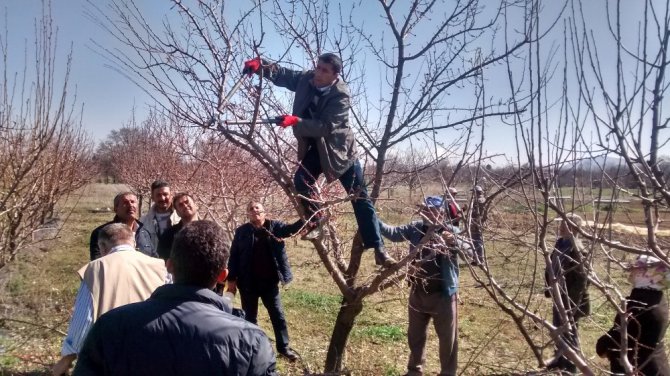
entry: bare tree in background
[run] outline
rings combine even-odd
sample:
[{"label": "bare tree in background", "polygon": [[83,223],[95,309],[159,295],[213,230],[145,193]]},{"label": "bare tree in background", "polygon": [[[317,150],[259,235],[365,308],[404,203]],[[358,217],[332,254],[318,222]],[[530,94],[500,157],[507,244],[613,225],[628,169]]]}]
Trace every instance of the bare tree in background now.
[{"label": "bare tree in background", "polygon": [[[210,1],[172,2],[179,23],[151,24],[142,14],[147,10],[131,0],[120,0],[103,9],[92,3],[91,16],[132,52],[101,45],[118,69],[153,94],[173,116],[188,124],[207,128],[214,125],[227,142],[245,151],[269,174],[296,210],[300,211],[292,181],[292,172],[296,165],[293,139],[282,132],[254,122],[260,117],[269,117],[286,112],[286,98],[283,92],[275,91],[261,78],[259,83],[243,82],[244,90],[227,103],[223,100],[239,76],[243,60],[259,55],[283,64],[289,61],[306,62],[307,69],[323,51],[337,51],[344,59],[344,77],[353,91],[353,124],[358,133],[358,141],[374,171],[371,177],[371,196],[375,199],[382,193],[388,155],[410,140],[428,140],[437,161],[449,150],[459,158],[454,171],[468,164],[479,146],[469,139],[473,131],[485,119],[509,116],[525,111],[521,98],[514,104],[509,96],[479,100],[483,93],[475,88],[474,81],[483,71],[512,59],[530,41],[533,28],[532,12],[538,11],[531,1],[501,1],[491,4],[475,1],[413,1],[401,3],[380,0],[370,7],[381,20],[379,24],[364,26],[363,20],[354,16],[361,4],[326,2],[312,0],[259,2],[232,18],[231,2]],[[342,230],[342,204],[350,199],[333,187],[322,186],[321,200],[332,213],[329,238],[312,242],[319,258],[342,294],[342,304],[335,323],[324,368],[328,372],[342,370],[346,343],[366,297],[396,285],[404,276],[399,272],[412,256],[405,256],[395,267],[361,275],[362,246],[359,238]],[[250,126],[231,126],[215,121],[222,118],[252,120]],[[265,32],[273,34],[273,45],[281,44],[284,50],[270,49],[265,41]],[[502,32],[508,19],[520,19],[522,26]],[[443,143],[440,136],[448,129],[456,130],[449,142]],[[448,95],[465,99],[451,105]],[[443,186],[448,185],[451,177],[443,177]],[[351,248],[344,247],[351,238]]]},{"label": "bare tree in background", "polygon": [[[22,250],[45,237],[36,235],[37,230],[50,226],[58,229],[56,206],[78,189],[88,183],[95,173],[91,160],[92,144],[81,128],[68,94],[68,84],[71,56],[68,55],[62,67],[58,66],[56,56],[57,43],[48,3],[43,1],[42,18],[35,21],[34,49],[26,45],[26,58],[31,57],[33,61],[26,61],[21,72],[12,72],[9,64],[12,51],[8,50],[9,31],[5,27],[0,39],[0,50],[3,58],[2,77],[0,84],[0,268],[5,267]],[[56,78],[61,68],[64,72],[64,80],[59,84]],[[53,237],[56,232],[52,231],[45,238]]]}]

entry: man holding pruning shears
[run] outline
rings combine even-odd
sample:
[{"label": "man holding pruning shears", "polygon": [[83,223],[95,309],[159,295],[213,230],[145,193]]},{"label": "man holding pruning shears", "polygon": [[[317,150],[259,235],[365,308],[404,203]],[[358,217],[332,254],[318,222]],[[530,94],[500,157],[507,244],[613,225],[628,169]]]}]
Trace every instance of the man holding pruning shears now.
[{"label": "man holding pruning shears", "polygon": [[280,116],[278,124],[281,128],[291,127],[298,142],[298,157],[300,165],[294,176],[295,189],[303,196],[301,203],[308,219],[306,239],[315,239],[321,236],[323,223],[326,219],[316,201],[315,184],[321,173],[325,174],[328,183],[338,179],[349,194],[354,194],[352,205],[363,242],[364,248],[374,248],[376,264],[388,267],[396,262],[386,252],[381,238],[375,209],[368,195],[364,180],[363,171],[354,151],[354,136],[348,122],[350,106],[350,95],[348,87],[339,76],[342,69],[342,61],[336,54],[327,53],[320,56],[315,70],[309,71],[296,71],[281,67],[276,64],[267,64],[258,57],[244,63],[244,72],[259,74],[263,68],[263,75],[277,86],[284,87],[295,92],[292,114]]}]

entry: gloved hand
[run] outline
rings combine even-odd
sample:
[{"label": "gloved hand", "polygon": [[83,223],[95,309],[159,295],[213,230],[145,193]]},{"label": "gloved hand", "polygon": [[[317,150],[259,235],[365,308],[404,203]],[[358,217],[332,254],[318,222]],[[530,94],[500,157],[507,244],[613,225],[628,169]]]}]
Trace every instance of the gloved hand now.
[{"label": "gloved hand", "polygon": [[300,118],[296,116],[292,115],[283,115],[278,117],[279,121],[278,125],[284,128],[296,125],[300,120]]},{"label": "gloved hand", "polygon": [[262,58],[258,57],[253,59],[249,60],[244,63],[244,67],[242,73],[250,75],[257,72],[260,68],[262,64],[261,59]]}]

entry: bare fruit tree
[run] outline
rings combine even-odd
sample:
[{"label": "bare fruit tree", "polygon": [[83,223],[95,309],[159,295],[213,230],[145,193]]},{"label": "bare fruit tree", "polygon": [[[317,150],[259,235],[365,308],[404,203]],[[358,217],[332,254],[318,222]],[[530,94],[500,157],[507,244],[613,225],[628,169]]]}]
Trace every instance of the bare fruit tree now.
[{"label": "bare fruit tree", "polygon": [[[306,0],[291,2],[255,2],[247,8],[221,1],[172,1],[171,20],[153,25],[138,2],[119,0],[104,8],[91,4],[91,16],[118,39],[120,47],[100,46],[119,69],[153,94],[167,112],[186,124],[215,130],[230,144],[249,154],[272,179],[295,209],[300,212],[291,175],[296,166],[294,141],[290,135],[256,121],[288,112],[286,93],[274,89],[262,78],[242,81],[242,91],[228,100],[226,96],[240,76],[243,60],[259,55],[283,65],[292,62],[311,70],[321,52],[335,51],[344,58],[343,78],[351,87],[353,101],[351,121],[357,133],[357,140],[370,171],[371,196],[376,200],[384,189],[385,175],[394,168],[386,162],[411,142],[430,145],[436,163],[450,154],[456,159],[454,172],[471,164],[480,146],[470,136],[487,119],[497,119],[523,112],[527,104],[508,95],[485,97],[476,82],[483,72],[512,60],[533,38],[533,12],[538,11],[533,1],[499,1],[493,4],[476,1],[412,1],[402,3],[384,0],[355,4]],[[351,199],[336,187],[320,184],[320,200],[331,213],[329,237],[312,242],[323,265],[342,295],[342,304],[335,321],[324,368],[328,372],[341,371],[347,341],[366,298],[398,284],[404,277],[402,269],[413,257],[405,254],[395,267],[362,273],[363,248],[359,236],[345,230],[344,204]],[[222,119],[248,119],[250,124],[241,126],[224,123]],[[509,19],[522,20],[520,28],[504,28]],[[375,25],[365,24],[362,14],[380,19]],[[452,176],[441,176],[443,188],[452,180]],[[449,142],[442,142],[446,132],[450,132]],[[451,104],[449,97],[461,99]]]},{"label": "bare fruit tree", "polygon": [[[9,31],[4,27],[4,34],[0,35],[0,50],[3,58],[2,77],[0,84],[0,268],[5,267],[23,249],[45,237],[34,235],[37,230],[46,226],[59,226],[53,222],[58,221],[57,205],[91,180],[95,173],[91,159],[93,143],[83,131],[68,92],[68,83],[71,58],[69,54],[62,67],[57,64],[56,53],[56,34],[52,25],[49,5],[44,2],[42,18],[35,21],[34,49],[26,45],[26,57],[33,59],[22,64],[22,71],[12,72],[10,63],[13,51],[8,50]],[[62,68],[64,77],[60,85],[57,78]]]}]

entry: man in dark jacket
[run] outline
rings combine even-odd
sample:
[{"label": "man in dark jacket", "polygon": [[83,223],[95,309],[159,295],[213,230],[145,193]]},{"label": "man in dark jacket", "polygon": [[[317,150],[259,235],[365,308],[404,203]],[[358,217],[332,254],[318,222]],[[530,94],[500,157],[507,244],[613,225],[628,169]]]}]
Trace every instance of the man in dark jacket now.
[{"label": "man in dark jacket", "polygon": [[159,287],[147,301],[128,305],[112,310],[101,316],[92,328],[79,355],[79,359],[73,375],[276,375],[276,362],[269,340],[260,328],[232,315],[230,304],[211,290],[220,274],[225,273],[229,255],[223,230],[212,221],[195,221],[184,227],[177,235],[167,267],[174,277],[174,284]]},{"label": "man in dark jacket", "polygon": [[[349,195],[354,195],[352,206],[363,242],[364,248],[374,248],[376,265],[389,266],[396,262],[385,251],[379,230],[375,208],[368,195],[360,162],[355,156],[354,145],[354,136],[348,121],[350,106],[350,95],[348,87],[339,76],[342,70],[342,60],[336,55],[329,52],[320,56],[315,70],[304,72],[290,70],[274,64],[262,66],[264,75],[277,86],[284,87],[295,92],[292,115],[284,115],[280,124],[283,128],[291,126],[298,143],[298,158],[300,165],[294,176],[294,184],[298,193],[307,198],[317,199],[315,185],[318,178],[323,173],[329,183],[338,179]],[[309,219],[305,239],[312,239],[322,236],[321,228],[325,219],[316,200],[301,199],[305,217]],[[255,59],[245,62],[245,72],[261,72],[261,59]]]},{"label": "man in dark jacket", "polygon": [[657,258],[641,254],[631,266],[629,280],[634,285],[631,293],[626,299],[626,310],[624,315],[616,314],[613,327],[597,341],[596,351],[599,356],[608,358],[610,362],[610,369],[613,374],[623,374],[627,371],[621,363],[622,359],[621,349],[622,345],[621,336],[622,326],[625,322],[628,352],[625,354],[635,375],[670,375],[670,367],[663,342],[668,323],[668,305],[663,291],[670,283],[670,269]]},{"label": "man in dark jacket", "polygon": [[285,244],[282,239],[296,234],[304,224],[301,219],[290,225],[274,220],[266,220],[265,210],[262,204],[258,202],[250,202],[247,207],[249,222],[237,228],[231,246],[230,273],[228,279],[228,290],[234,294],[239,286],[241,298],[241,306],[245,313],[245,318],[252,323],[257,324],[258,302],[260,297],[268,312],[274,330],[277,352],[291,361],[297,360],[297,355],[289,346],[289,339],[287,325],[281,304],[278,283],[287,284],[293,279],[285,248]]},{"label": "man in dark jacket", "polygon": [[[551,268],[545,268],[545,279],[547,287],[545,297],[553,297],[552,324],[557,328],[564,328],[559,336],[562,342],[577,352],[579,352],[578,330],[577,326],[580,319],[590,314],[590,300],[588,292],[588,278],[586,260],[582,253],[583,246],[577,228],[582,227],[583,219],[574,213],[567,213],[566,217],[577,227],[571,228],[566,221],[560,219],[555,246],[550,256],[551,262]],[[565,348],[557,343],[554,358],[548,361],[546,365],[548,370],[557,370],[572,373],[576,372],[576,365],[564,354]],[[564,322],[558,305],[559,299],[564,309],[569,322]],[[556,296],[554,287],[559,288]]]},{"label": "man in dark jacket", "polygon": [[169,258],[175,236],[183,227],[189,223],[199,219],[198,212],[198,207],[191,196],[187,193],[182,192],[175,195],[173,199],[173,206],[180,219],[178,223],[173,225],[164,231],[159,237],[158,247],[157,252],[159,257],[166,261]]},{"label": "man in dark jacket", "polygon": [[107,225],[113,223],[123,223],[129,226],[135,232],[135,246],[137,250],[149,256],[157,257],[150,235],[141,222],[137,220],[138,208],[136,195],[131,192],[123,192],[116,195],[113,202],[114,206],[115,216],[112,221],[106,223],[94,229],[91,234],[90,239],[90,260],[93,261],[101,256],[98,244],[98,234],[101,229]]}]

